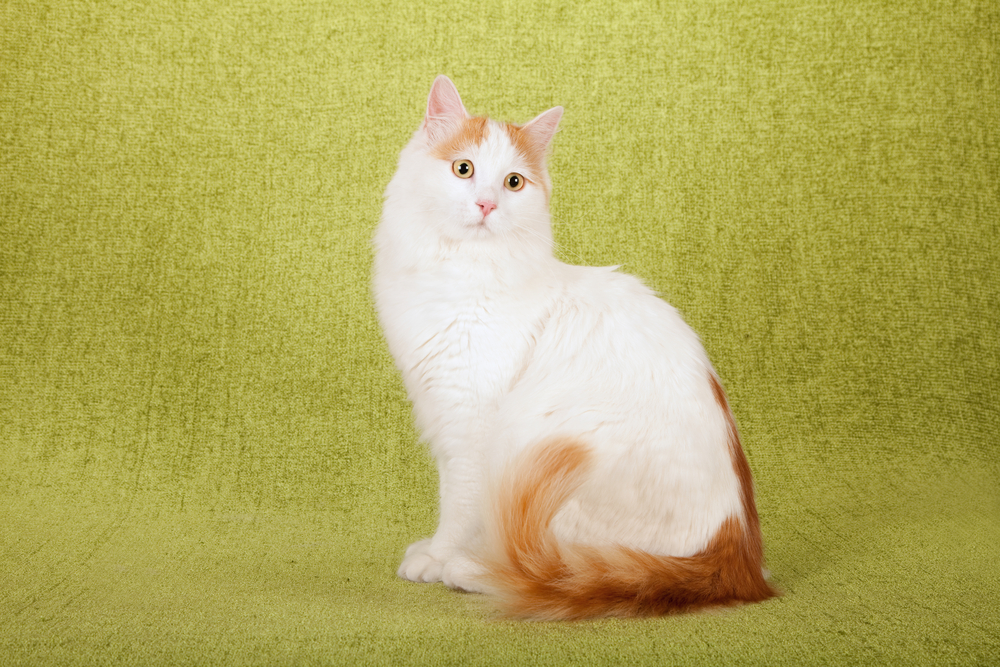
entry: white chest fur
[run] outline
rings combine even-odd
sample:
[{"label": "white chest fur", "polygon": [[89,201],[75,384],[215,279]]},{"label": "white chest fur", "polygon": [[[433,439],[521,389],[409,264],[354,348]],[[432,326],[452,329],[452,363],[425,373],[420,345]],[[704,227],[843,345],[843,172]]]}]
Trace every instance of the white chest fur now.
[{"label": "white chest fur", "polygon": [[515,285],[466,265],[456,263],[441,265],[432,271],[387,276],[377,295],[380,317],[390,349],[401,372],[413,405],[417,425],[431,444],[443,443],[452,438],[464,439],[474,434],[466,432],[486,417],[526,364],[543,321],[551,289],[537,275],[529,282],[520,277]]}]

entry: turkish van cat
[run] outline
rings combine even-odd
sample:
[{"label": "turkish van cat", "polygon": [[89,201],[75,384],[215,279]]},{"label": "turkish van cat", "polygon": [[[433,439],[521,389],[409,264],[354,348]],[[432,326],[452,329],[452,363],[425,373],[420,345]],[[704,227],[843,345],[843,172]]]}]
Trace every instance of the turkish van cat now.
[{"label": "turkish van cat", "polygon": [[676,311],[635,278],[614,269],[566,265],[554,257],[548,205],[551,187],[545,159],[564,109],[555,106],[522,126],[469,115],[452,81],[441,75],[432,84],[423,121],[400,155],[398,169],[386,190],[384,208],[374,241],[373,289],[379,320],[412,404],[415,421],[438,464],[441,512],[435,534],[408,547],[397,575],[414,582],[442,582],[453,589],[494,594],[510,616],[540,619],[659,615],[702,607],[764,600],[776,594],[763,575],[763,548],[750,471],[724,391],[697,337]]}]

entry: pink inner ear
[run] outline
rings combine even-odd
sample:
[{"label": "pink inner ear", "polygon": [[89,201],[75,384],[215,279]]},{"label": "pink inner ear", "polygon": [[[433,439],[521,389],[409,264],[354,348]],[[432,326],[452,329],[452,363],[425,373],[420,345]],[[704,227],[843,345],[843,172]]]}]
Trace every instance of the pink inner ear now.
[{"label": "pink inner ear", "polygon": [[456,88],[449,78],[444,75],[439,75],[433,83],[428,98],[424,126],[433,141],[441,141],[463,121],[469,117]]},{"label": "pink inner ear", "polygon": [[559,122],[563,113],[563,107],[557,106],[542,113],[525,125],[522,130],[527,133],[537,145],[543,149],[546,148],[551,141],[558,127]]}]

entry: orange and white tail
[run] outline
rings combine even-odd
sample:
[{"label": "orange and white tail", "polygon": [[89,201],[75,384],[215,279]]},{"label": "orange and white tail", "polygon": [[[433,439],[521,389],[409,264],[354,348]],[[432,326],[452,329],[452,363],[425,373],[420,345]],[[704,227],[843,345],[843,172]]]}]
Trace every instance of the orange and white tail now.
[{"label": "orange and white tail", "polygon": [[486,562],[485,581],[498,597],[502,609],[510,616],[543,620],[567,620],[609,616],[631,617],[663,615],[697,608],[760,601],[778,595],[762,575],[763,551],[748,465],[731,422],[731,454],[743,488],[744,518],[728,517],[703,551],[689,557],[658,556],[624,547],[592,547],[558,543],[550,527],[551,520],[574,489],[583,481],[591,457],[586,446],[569,438],[549,441],[520,458],[509,472],[496,506],[493,560]]}]

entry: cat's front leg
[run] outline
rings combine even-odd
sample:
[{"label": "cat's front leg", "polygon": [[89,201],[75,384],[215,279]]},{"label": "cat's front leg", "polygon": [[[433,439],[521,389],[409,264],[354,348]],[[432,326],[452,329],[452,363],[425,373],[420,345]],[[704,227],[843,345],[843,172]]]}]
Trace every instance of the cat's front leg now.
[{"label": "cat's front leg", "polygon": [[409,545],[397,573],[400,578],[416,582],[431,583],[440,581],[450,588],[471,592],[486,592],[479,582],[483,571],[482,567],[472,559],[460,552],[448,557],[437,558],[432,553],[433,538],[428,538]]},{"label": "cat's front leg", "polygon": [[477,582],[481,569],[470,557],[470,549],[479,532],[479,512],[478,501],[481,484],[481,466],[465,457],[439,460],[440,492],[440,517],[438,527],[433,537],[411,544],[407,549],[397,574],[401,578],[416,582],[442,582],[449,587],[473,592],[481,592],[482,588]]}]

